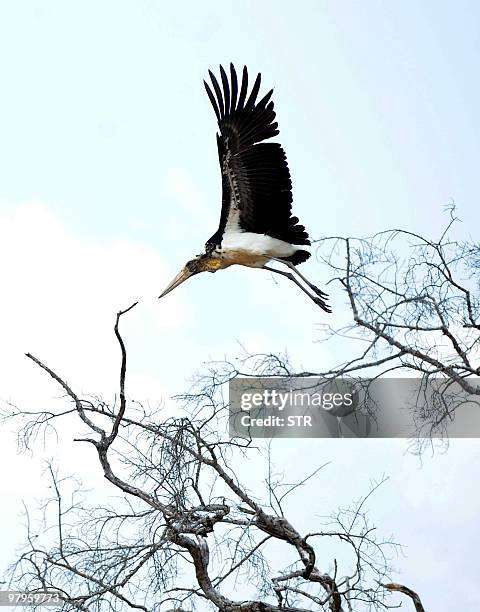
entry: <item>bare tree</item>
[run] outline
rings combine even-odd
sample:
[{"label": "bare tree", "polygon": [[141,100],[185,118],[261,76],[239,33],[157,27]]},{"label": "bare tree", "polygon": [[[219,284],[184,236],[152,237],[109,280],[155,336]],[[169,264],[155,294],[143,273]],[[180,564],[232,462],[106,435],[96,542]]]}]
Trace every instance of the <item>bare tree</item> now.
[{"label": "bare tree", "polygon": [[[121,319],[134,305],[117,315],[114,331],[121,350],[118,401],[111,404],[97,397],[80,397],[57,372],[31,354],[27,356],[60,386],[70,404],[57,412],[26,413],[11,406],[6,418],[24,419],[20,440],[26,445],[42,430],[74,416],[87,433],[76,440],[91,445],[106,480],[122,497],[107,505],[88,504],[74,485],[49,466],[54,494],[44,505],[43,523],[55,528],[40,538],[34,521],[28,513],[28,546],[11,570],[11,585],[32,591],[56,589],[63,593],[63,610],[154,610],[210,608],[231,612],[325,610],[332,612],[354,612],[392,608],[390,592],[406,595],[417,612],[425,612],[419,597],[411,588],[391,581],[391,562],[398,547],[391,539],[379,539],[366,514],[367,500],[381,483],[374,483],[364,499],[334,513],[327,524],[315,524],[305,534],[288,519],[287,498],[318,476],[318,468],[294,485],[285,484],[270,465],[264,491],[251,492],[234,469],[244,458],[259,452],[250,440],[232,439],[225,435],[229,404],[222,395],[226,383],[235,375],[348,377],[362,375],[373,377],[409,372],[423,381],[440,380],[444,386],[431,405],[416,412],[417,423],[431,434],[441,432],[469,396],[480,396],[476,380],[480,374],[478,345],[480,337],[480,246],[472,240],[461,242],[449,238],[457,221],[452,207],[447,228],[436,241],[398,228],[367,238],[324,238],[317,241],[319,260],[326,264],[345,295],[349,315],[341,326],[327,328],[327,338],[348,342],[350,359],[329,370],[298,372],[279,355],[252,355],[241,366],[225,363],[215,364],[197,380],[192,391],[178,398],[184,402],[184,417],[162,419],[162,415],[126,398],[126,349],[118,327]],[[319,559],[336,542],[330,563],[320,568]],[[464,391],[465,396],[446,394],[454,383]]]},{"label": "bare tree", "polygon": [[[378,377],[406,375],[419,378],[419,387],[435,380],[437,392],[426,402],[413,407],[415,421],[419,432],[427,436],[444,435],[447,423],[454,419],[458,409],[480,395],[478,380],[480,372],[480,244],[473,240],[455,241],[452,236],[459,221],[453,205],[448,208],[449,220],[439,239],[430,239],[409,231],[398,229],[384,231],[367,238],[328,237],[316,240],[318,258],[330,269],[332,276],[330,283],[338,283],[345,295],[350,316],[341,326],[326,326],[324,340],[346,339],[349,359],[324,371],[295,373],[330,378],[354,376]],[[448,393],[455,386],[456,393]]]},{"label": "bare tree", "polygon": [[[367,500],[382,482],[373,483],[367,495],[350,507],[337,510],[326,523],[315,522],[311,532],[301,533],[287,517],[285,499],[319,474],[319,467],[296,484],[285,484],[270,465],[263,495],[250,492],[235,473],[238,460],[258,452],[250,441],[225,436],[228,404],[222,396],[228,369],[212,367],[182,399],[185,403],[185,417],[165,419],[126,397],[127,351],[118,327],[121,319],[134,305],[117,315],[114,331],[121,350],[118,402],[111,405],[98,398],[80,397],[59,374],[31,354],[26,355],[62,388],[70,405],[56,412],[25,413],[12,407],[7,417],[23,419],[22,440],[27,445],[39,431],[73,415],[88,433],[75,441],[91,445],[106,480],[123,496],[109,505],[87,504],[75,485],[48,466],[54,494],[43,506],[42,522],[51,528],[41,536],[28,511],[27,547],[11,569],[11,586],[33,592],[55,589],[63,595],[62,610],[156,610],[208,608],[229,612],[297,612],[314,609],[336,612],[389,609],[388,591],[396,590],[409,595],[418,607],[412,590],[388,581],[397,546],[391,539],[381,540],[366,515]],[[318,567],[318,554],[332,541],[338,543],[328,568]],[[277,374],[285,366],[277,358],[263,364],[264,373]]]},{"label": "bare tree", "polygon": [[[333,303],[334,315],[330,320],[322,311],[321,342],[335,343],[349,359],[327,368],[300,370],[290,363],[286,355],[263,354],[247,355],[238,363],[225,364],[228,376],[276,376],[289,379],[312,377],[321,378],[327,386],[334,379],[356,379],[364,394],[364,404],[358,407],[371,414],[374,402],[368,391],[371,382],[383,378],[409,375],[417,380],[418,392],[410,406],[416,437],[411,448],[420,454],[426,444],[434,437],[445,440],[448,425],[465,404],[480,403],[480,244],[472,239],[460,241],[452,237],[459,222],[453,205],[447,208],[449,219],[438,239],[428,238],[409,231],[398,229],[386,230],[366,238],[342,237],[326,237],[315,240],[317,259],[331,274],[327,285],[341,288]],[[339,296],[345,298],[344,317],[339,316]]]}]

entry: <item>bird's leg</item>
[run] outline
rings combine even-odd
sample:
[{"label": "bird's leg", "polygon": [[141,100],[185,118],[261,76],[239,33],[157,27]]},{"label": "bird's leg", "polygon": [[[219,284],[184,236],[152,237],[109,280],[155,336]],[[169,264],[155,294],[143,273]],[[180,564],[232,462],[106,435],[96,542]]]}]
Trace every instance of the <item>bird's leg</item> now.
[{"label": "bird's leg", "polygon": [[325,311],[329,313],[331,312],[331,309],[321,297],[317,297],[309,293],[309,292],[297,279],[293,274],[264,265],[263,268],[264,269],[283,276],[287,278],[296,284],[314,303]]},{"label": "bird's leg", "polygon": [[276,258],[272,258],[273,260],[286,265],[294,272],[307,284],[310,289],[320,297],[325,299],[328,298],[328,294],[327,294],[321,290],[312,283],[305,278],[302,273],[298,270],[296,266],[290,262],[282,259]]}]

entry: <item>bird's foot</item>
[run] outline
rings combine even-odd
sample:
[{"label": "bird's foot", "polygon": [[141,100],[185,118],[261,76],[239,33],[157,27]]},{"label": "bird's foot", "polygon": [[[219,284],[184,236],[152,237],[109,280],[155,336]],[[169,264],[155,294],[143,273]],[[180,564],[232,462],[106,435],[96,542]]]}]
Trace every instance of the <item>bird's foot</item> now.
[{"label": "bird's foot", "polygon": [[308,283],[308,285],[313,292],[320,297],[326,299],[328,299],[328,294],[327,294],[314,285],[310,283]]},{"label": "bird's foot", "polygon": [[312,295],[312,299],[314,302],[316,304],[323,310],[328,313],[332,312],[331,308],[322,298],[318,297],[313,297]]}]

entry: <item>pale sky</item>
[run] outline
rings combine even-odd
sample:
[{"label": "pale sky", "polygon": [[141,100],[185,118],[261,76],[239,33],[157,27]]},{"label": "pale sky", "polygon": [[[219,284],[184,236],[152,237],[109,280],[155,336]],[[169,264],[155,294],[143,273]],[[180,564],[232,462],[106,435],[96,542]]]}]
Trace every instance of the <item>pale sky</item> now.
[{"label": "pale sky", "polygon": [[[196,254],[218,225],[220,180],[215,139],[215,118],[202,86],[208,69],[230,62],[262,72],[265,91],[273,86],[281,141],[288,156],[294,187],[294,210],[312,235],[365,235],[395,226],[436,237],[446,221],[441,209],[454,198],[463,222],[457,235],[474,234],[479,221],[480,88],[477,75],[480,58],[480,5],[474,1],[320,1],[204,2],[3,0],[0,4],[0,239],[2,299],[0,303],[0,400],[31,408],[44,406],[61,394],[22,354],[29,350],[64,375],[77,390],[114,395],[119,354],[112,333],[115,312],[140,297],[142,303],[123,321],[130,362],[129,391],[133,398],[172,405],[168,398],[186,389],[192,374],[210,359],[234,358],[246,350],[274,352],[287,350],[298,368],[319,369],[337,358],[316,342],[326,315],[311,306],[290,283],[275,282],[265,271],[239,269],[197,276],[159,303],[155,298],[184,262]],[[480,467],[479,441],[455,441],[445,455],[426,456],[421,466],[400,441],[342,441],[283,442],[277,453],[277,464],[296,475],[305,463],[332,461],[318,501],[318,515],[367,492],[369,480],[388,473],[390,480],[372,502],[372,517],[382,533],[391,534],[406,546],[406,556],[398,559],[399,579],[421,593],[427,610],[449,612],[462,600],[462,610],[479,610],[478,563],[480,495],[472,485]],[[52,457],[69,472],[85,465],[85,484],[102,486],[89,449],[73,447],[70,438],[33,456],[17,456],[11,431],[3,431],[0,451],[4,468],[0,566],[12,560],[23,533],[18,517],[22,499],[31,504],[44,493],[41,456]],[[302,269],[322,286],[329,274],[313,258]],[[331,288],[334,316],[343,317],[348,313],[341,291]]]}]

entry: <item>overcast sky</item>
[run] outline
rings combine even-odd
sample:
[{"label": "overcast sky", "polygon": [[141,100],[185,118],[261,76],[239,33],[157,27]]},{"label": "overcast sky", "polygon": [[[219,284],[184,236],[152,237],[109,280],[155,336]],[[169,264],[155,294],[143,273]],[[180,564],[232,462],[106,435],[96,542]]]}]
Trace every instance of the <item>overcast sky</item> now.
[{"label": "overcast sky", "polygon": [[[185,389],[192,374],[207,360],[239,356],[243,350],[274,352],[287,349],[295,365],[315,370],[334,359],[316,340],[325,316],[288,283],[275,282],[266,271],[233,269],[213,275],[199,275],[159,303],[154,299],[187,259],[198,253],[218,224],[220,193],[214,116],[202,85],[207,69],[231,62],[262,73],[265,90],[273,86],[281,140],[287,152],[294,188],[294,210],[312,235],[365,235],[394,226],[437,237],[446,220],[442,208],[454,198],[462,221],[457,235],[474,233],[480,222],[478,167],[480,140],[479,108],[480,6],[476,1],[339,1],[185,2],[88,0],[82,2],[5,0],[0,2],[0,284],[0,399],[33,409],[46,406],[61,394],[22,354],[29,350],[64,375],[76,389],[114,395],[119,354],[112,333],[114,313],[140,297],[141,303],[123,322],[130,355],[129,393],[137,399],[160,402]],[[406,545],[406,556],[398,559],[399,579],[420,592],[429,611],[479,610],[478,563],[480,494],[472,484],[480,468],[479,441],[455,441],[445,455],[426,456],[421,466],[401,441],[282,443],[276,461],[298,475],[305,460],[331,464],[318,501],[318,515],[367,491],[370,478],[390,474],[390,480],[372,502],[372,517],[381,530]],[[18,517],[23,499],[30,504],[45,491],[42,457],[51,456],[69,473],[84,465],[84,484],[102,486],[89,448],[72,446],[71,438],[32,456],[17,456],[12,432],[3,431],[0,449],[3,467],[1,565],[12,559],[23,532]],[[329,275],[313,258],[302,269],[322,285]],[[335,316],[345,316],[347,309],[340,291],[330,292]]]}]

